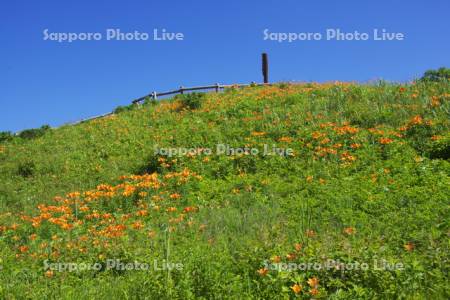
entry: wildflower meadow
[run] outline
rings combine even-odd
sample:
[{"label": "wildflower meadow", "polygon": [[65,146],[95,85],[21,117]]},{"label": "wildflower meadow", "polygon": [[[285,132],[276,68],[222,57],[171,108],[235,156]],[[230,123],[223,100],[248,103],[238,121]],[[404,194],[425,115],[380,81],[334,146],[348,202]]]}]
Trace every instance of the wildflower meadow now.
[{"label": "wildflower meadow", "polygon": [[107,117],[75,125],[41,129],[39,135],[5,138],[0,144],[0,299],[383,299],[446,299],[450,298],[449,263],[450,135],[449,131],[450,87],[448,82],[417,82],[405,84],[381,82],[366,84],[336,82],[285,84],[226,89],[223,93],[187,94],[168,99],[131,106]]}]

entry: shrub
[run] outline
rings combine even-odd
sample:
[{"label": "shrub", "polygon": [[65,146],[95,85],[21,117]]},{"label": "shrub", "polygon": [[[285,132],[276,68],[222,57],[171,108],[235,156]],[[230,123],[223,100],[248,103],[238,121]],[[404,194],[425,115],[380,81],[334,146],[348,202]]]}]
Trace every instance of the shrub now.
[{"label": "shrub", "polygon": [[27,178],[33,176],[35,171],[35,165],[33,161],[24,161],[26,162],[21,162],[18,166],[17,173],[21,176],[25,178]]},{"label": "shrub", "polygon": [[163,162],[165,161],[165,157],[160,155],[152,154],[146,159],[144,164],[138,167],[138,169],[134,172],[139,175],[140,175],[156,173],[162,173],[166,170],[170,170],[174,169],[171,166],[167,165],[163,168]]},{"label": "shrub", "polygon": [[431,81],[436,82],[445,81],[449,81],[450,79],[450,69],[448,68],[443,67],[436,70],[429,70],[425,72],[421,79],[421,81]]},{"label": "shrub", "polygon": [[6,142],[12,140],[13,138],[13,136],[11,132],[7,131],[8,132],[0,132],[0,143],[2,142]]},{"label": "shrub", "polygon": [[443,159],[447,160],[450,159],[450,134],[448,134],[442,138],[437,140],[430,145],[429,156],[432,159]]},{"label": "shrub", "polygon": [[28,129],[21,132],[20,132],[18,136],[21,138],[26,139],[34,139],[43,136],[50,128],[50,126],[48,125],[43,125],[42,127],[35,129]]},{"label": "shrub", "polygon": [[118,106],[113,112],[114,114],[118,114],[126,111],[130,111],[134,109],[135,108],[135,104],[130,104],[132,105],[122,106]]},{"label": "shrub", "polygon": [[193,109],[197,109],[201,107],[201,105],[202,101],[205,96],[206,95],[202,93],[198,93],[194,92],[194,93],[179,95],[176,98],[181,101],[182,105],[184,108]]}]

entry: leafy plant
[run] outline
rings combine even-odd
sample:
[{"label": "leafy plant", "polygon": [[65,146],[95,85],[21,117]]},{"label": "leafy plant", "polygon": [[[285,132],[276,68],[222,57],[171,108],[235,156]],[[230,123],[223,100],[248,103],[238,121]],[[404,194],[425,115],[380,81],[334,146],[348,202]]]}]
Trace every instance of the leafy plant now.
[{"label": "leafy plant", "polygon": [[439,82],[440,81],[449,81],[450,79],[450,69],[448,68],[442,67],[436,70],[430,70],[426,71],[421,79],[423,81]]},{"label": "leafy plant", "polygon": [[203,100],[206,94],[202,93],[193,92],[193,93],[179,95],[178,94],[176,98],[181,102],[183,107],[192,110],[200,108]]},{"label": "leafy plant", "polygon": [[134,104],[129,104],[131,105],[122,106],[118,106],[118,107],[114,109],[113,113],[116,114],[120,114],[120,113],[133,110],[138,105]]},{"label": "leafy plant", "polygon": [[449,160],[450,158],[450,133],[446,133],[448,134],[441,138],[439,138],[431,144],[428,151],[430,158],[435,159],[442,159]]},{"label": "leafy plant", "polygon": [[35,165],[33,161],[24,161],[19,164],[17,168],[17,173],[21,176],[25,178],[27,178],[33,176],[35,172]]},{"label": "leafy plant", "polygon": [[2,131],[4,132],[0,132],[0,143],[3,142],[11,141],[13,138],[14,137],[11,132],[7,131]]},{"label": "leafy plant", "polygon": [[41,137],[48,131],[50,130],[50,126],[48,125],[43,125],[42,127],[35,129],[29,129],[22,131],[18,134],[19,137],[23,139],[33,139]]}]

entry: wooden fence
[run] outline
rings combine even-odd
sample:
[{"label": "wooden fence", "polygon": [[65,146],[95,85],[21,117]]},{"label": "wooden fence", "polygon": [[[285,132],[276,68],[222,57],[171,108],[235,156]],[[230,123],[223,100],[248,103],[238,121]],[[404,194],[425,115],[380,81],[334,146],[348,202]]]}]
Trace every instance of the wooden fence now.
[{"label": "wooden fence", "polygon": [[207,86],[189,87],[185,87],[181,86],[179,89],[171,91],[159,93],[155,92],[153,92],[145,96],[139,98],[132,101],[133,105],[141,102],[148,98],[151,99],[155,100],[162,96],[172,95],[179,94],[184,94],[184,92],[207,90],[215,90],[216,93],[226,88],[238,87],[238,88],[242,87],[251,86],[270,85],[266,83],[262,83],[256,84],[258,83],[245,84],[223,85],[216,83],[217,84]]},{"label": "wooden fence", "polygon": [[[132,101],[132,104],[139,104],[147,99],[151,99],[156,100],[160,97],[179,94],[184,94],[185,92],[200,91],[208,91],[212,90],[217,93],[227,88],[239,88],[251,86],[266,86],[272,84],[266,83],[257,83],[253,82],[249,84],[239,84],[223,85],[217,83],[213,85],[193,87],[184,87],[182,85],[179,89],[166,92],[153,92],[149,94],[142,97],[136,99]],[[109,116],[114,114],[114,112],[108,113],[92,117],[80,120],[76,122],[67,124],[65,125],[73,125]]]}]

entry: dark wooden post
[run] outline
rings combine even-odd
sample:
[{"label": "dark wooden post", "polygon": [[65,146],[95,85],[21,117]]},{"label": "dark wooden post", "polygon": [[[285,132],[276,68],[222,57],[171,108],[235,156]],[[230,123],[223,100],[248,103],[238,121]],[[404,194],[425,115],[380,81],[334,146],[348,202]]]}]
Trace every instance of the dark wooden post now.
[{"label": "dark wooden post", "polygon": [[264,81],[264,83],[268,83],[269,82],[268,75],[269,70],[268,61],[268,57],[267,53],[263,53],[262,56],[262,69]]}]

